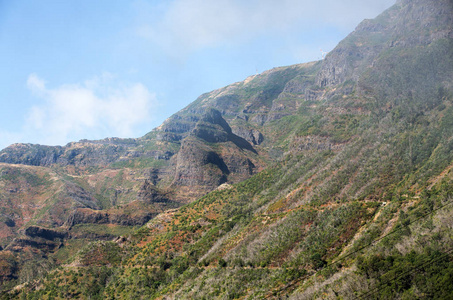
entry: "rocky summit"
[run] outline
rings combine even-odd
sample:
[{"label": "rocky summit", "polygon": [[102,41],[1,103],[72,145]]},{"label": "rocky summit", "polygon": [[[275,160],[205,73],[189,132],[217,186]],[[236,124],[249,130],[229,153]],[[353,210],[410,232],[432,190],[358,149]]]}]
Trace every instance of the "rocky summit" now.
[{"label": "rocky summit", "polygon": [[15,143],[0,152],[0,294],[2,299],[282,299],[448,299],[452,296],[453,255],[453,2],[449,0],[401,0],[373,20],[365,20],[321,61],[276,68],[203,95],[143,137],[126,139],[83,140],[58,147]]}]

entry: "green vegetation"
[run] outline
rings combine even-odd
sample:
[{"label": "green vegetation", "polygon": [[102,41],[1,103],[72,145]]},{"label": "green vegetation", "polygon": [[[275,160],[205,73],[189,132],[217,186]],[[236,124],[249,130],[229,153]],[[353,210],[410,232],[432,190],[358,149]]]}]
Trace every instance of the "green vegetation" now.
[{"label": "green vegetation", "polygon": [[47,173],[46,175],[41,175],[34,172],[29,172],[16,167],[17,168],[3,168],[0,176],[0,180],[9,182],[14,183],[25,183],[33,187],[37,187],[48,186],[50,183]]},{"label": "green vegetation", "polygon": [[115,162],[110,165],[110,167],[115,169],[132,168],[138,168],[140,169],[145,168],[156,167],[154,168],[166,166],[168,163],[168,161],[161,159],[157,159],[144,157],[140,157],[138,158],[132,158],[119,161]]},{"label": "green vegetation", "polygon": [[120,236],[126,236],[134,231],[136,228],[129,226],[125,226],[109,224],[77,224],[71,229],[75,234],[84,235],[105,236],[113,236],[111,237]]},{"label": "green vegetation", "polygon": [[[288,297],[298,299],[451,299],[453,271],[453,100],[453,43],[441,34],[451,29],[451,23],[441,27],[434,21],[423,27],[401,24],[398,15],[417,8],[425,14],[435,10],[428,1],[419,1],[411,5],[402,2],[374,21],[366,21],[325,60],[319,63],[278,68],[205,95],[166,123],[163,132],[157,130],[136,141],[138,153],[168,151],[170,156],[179,153],[182,138],[196,146],[185,148],[196,162],[197,151],[211,151],[218,157],[195,164],[193,170],[177,173],[188,181],[203,182],[227,172],[230,180],[233,167],[242,168],[246,165],[228,164],[224,161],[244,157],[260,171],[243,181],[223,186],[186,205],[171,201],[151,204],[136,200],[142,181],[155,182],[154,192],[162,188],[156,174],[170,172],[182,164],[181,156],[162,159],[130,155],[102,168],[67,167],[71,176],[58,175],[68,183],[74,184],[94,194],[100,206],[131,217],[149,205],[162,213],[140,228],[107,224],[78,224],[70,229],[72,239],[62,242],[59,248],[46,253],[35,248],[35,256],[20,257],[3,250],[0,257],[0,279],[8,282],[0,298],[45,299],[86,298],[97,299],[273,299]],[[205,107],[217,107],[229,123],[242,128],[245,138],[258,132],[264,136],[263,144],[254,145],[255,152],[236,147],[210,123],[200,120]],[[12,169],[1,173],[1,182],[12,186],[17,182],[35,187],[46,186],[50,177]],[[36,224],[53,213],[61,194],[56,193],[32,215]],[[205,186],[177,186],[175,177],[164,175],[170,193],[197,193]],[[14,227],[10,216],[15,211],[4,208],[0,220],[9,228]],[[337,67],[334,80],[344,80],[338,85],[320,84],[324,77],[333,76],[333,67]],[[19,263],[31,258],[35,261],[23,268]],[[91,237],[116,240],[86,242]],[[13,284],[26,283],[23,287],[12,290]],[[9,199],[4,192],[0,199]],[[129,204],[122,206],[112,200]],[[59,174],[66,171],[55,167]],[[80,155],[75,151],[66,155]]]}]

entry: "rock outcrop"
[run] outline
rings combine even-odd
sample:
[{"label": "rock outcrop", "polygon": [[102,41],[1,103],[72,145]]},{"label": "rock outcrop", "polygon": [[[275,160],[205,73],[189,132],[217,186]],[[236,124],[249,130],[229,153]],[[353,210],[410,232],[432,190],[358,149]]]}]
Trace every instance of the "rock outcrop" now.
[{"label": "rock outcrop", "polygon": [[133,215],[129,215],[125,213],[113,213],[106,211],[97,211],[89,209],[77,209],[71,214],[66,223],[65,226],[70,228],[71,227],[78,224],[113,224],[127,226],[140,226],[144,224],[154,217],[158,213],[146,212],[141,212]]},{"label": "rock outcrop", "polygon": [[[247,174],[249,177],[254,171],[255,165],[244,155],[244,151],[249,151],[256,154],[255,150],[249,141],[235,134],[229,125],[218,110],[209,108],[196,124],[194,128],[188,137],[182,141],[180,150],[178,153],[176,163],[176,172],[173,185],[178,186],[183,186],[202,187],[202,190],[211,190],[228,181],[228,177],[233,177],[238,174]],[[260,133],[251,131],[249,138],[256,143],[261,142],[263,138]],[[218,150],[219,146],[228,151]],[[211,144],[220,144],[214,148]]]},{"label": "rock outcrop", "polygon": [[30,226],[25,230],[25,234],[30,237],[39,237],[48,240],[62,239],[67,237],[68,235],[69,234],[65,231],[59,231],[52,229],[45,228],[37,226]]},{"label": "rock outcrop", "polygon": [[142,186],[141,186],[137,196],[138,200],[147,202],[152,203],[165,203],[169,201],[169,196],[159,191],[158,190],[149,180],[145,180]]},{"label": "rock outcrop", "polygon": [[264,137],[262,133],[259,130],[255,129],[250,129],[243,127],[239,126],[235,126],[233,127],[232,128],[232,133],[244,139],[248,142],[253,145],[259,145],[264,141]]},{"label": "rock outcrop", "polygon": [[38,166],[51,166],[57,164],[63,166],[71,165],[78,166],[89,166],[106,165],[119,159],[125,152],[126,148],[122,145],[87,142],[70,143],[64,147],[58,146],[48,146],[28,144],[15,144],[8,147],[0,152],[0,162],[15,164],[22,164]]},{"label": "rock outcrop", "polygon": [[320,87],[327,87],[341,84],[348,80],[357,82],[363,72],[373,65],[378,56],[387,49],[395,47],[407,48],[430,44],[436,40],[447,38],[453,38],[451,27],[453,23],[453,17],[451,13],[451,1],[447,0],[434,1],[416,0],[402,0],[375,19],[362,21],[353,32],[346,38],[331,52],[324,59],[321,70],[316,77],[316,85]]},{"label": "rock outcrop", "polygon": [[225,182],[229,173],[229,170],[222,158],[207,145],[194,138],[189,138],[183,141],[182,145],[177,157],[176,168],[176,173],[174,181],[174,185],[191,186],[208,186],[213,188]]}]

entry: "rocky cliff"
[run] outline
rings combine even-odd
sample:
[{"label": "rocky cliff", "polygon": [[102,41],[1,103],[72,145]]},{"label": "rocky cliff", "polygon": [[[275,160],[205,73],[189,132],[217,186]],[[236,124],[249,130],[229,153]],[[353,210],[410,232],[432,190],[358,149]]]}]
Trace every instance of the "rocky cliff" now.
[{"label": "rocky cliff", "polygon": [[[1,168],[1,233],[5,236],[0,253],[0,280],[17,280],[29,253],[38,253],[40,259],[52,257],[58,262],[61,253],[75,253],[83,242],[124,236],[110,243],[91,243],[75,256],[74,261],[84,261],[91,273],[68,275],[71,265],[41,281],[39,287],[23,287],[23,291],[39,298],[57,292],[52,289],[60,283],[59,297],[77,297],[93,285],[98,297],[128,298],[135,297],[188,299],[201,298],[267,298],[290,297],[294,299],[339,298],[445,298],[453,292],[447,282],[451,273],[452,223],[451,197],[453,190],[453,85],[452,1],[447,0],[402,0],[374,20],[365,20],[322,61],[273,69],[203,95],[142,138],[127,140],[82,141],[61,147],[14,145],[0,152]],[[121,268],[105,263],[105,256],[121,262]],[[101,283],[91,278],[109,278]],[[130,227],[143,225],[137,232]]]},{"label": "rocky cliff", "polygon": [[451,13],[451,1],[447,0],[436,1],[406,0],[400,1],[375,19],[362,21],[353,32],[336,47],[333,51],[328,54],[323,62],[322,67],[316,78],[316,84],[320,87],[324,87],[338,85],[350,80],[357,82],[362,74],[371,67],[375,65],[380,56],[394,48],[415,48],[421,46],[426,46],[438,40],[449,38],[453,38],[453,33],[451,29],[453,21]]}]

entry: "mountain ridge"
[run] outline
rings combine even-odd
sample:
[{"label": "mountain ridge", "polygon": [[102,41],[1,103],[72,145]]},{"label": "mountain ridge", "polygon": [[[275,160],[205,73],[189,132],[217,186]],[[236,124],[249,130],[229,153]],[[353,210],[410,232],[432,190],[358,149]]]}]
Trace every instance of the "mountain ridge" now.
[{"label": "mountain ridge", "polygon": [[[402,0],[373,20],[365,20],[322,61],[276,68],[203,95],[142,138],[128,140],[125,146],[109,147],[120,140],[113,140],[76,151],[81,144],[73,144],[63,151],[63,162],[50,167],[26,167],[40,172],[34,178],[26,173],[8,173],[9,164],[2,164],[1,182],[12,195],[0,195],[12,203],[17,191],[39,189],[49,170],[56,172],[68,187],[61,191],[86,207],[68,208],[82,221],[66,232],[74,238],[60,237],[51,242],[43,238],[58,228],[45,213],[32,215],[37,223],[50,219],[46,226],[27,226],[28,235],[19,237],[0,252],[0,277],[12,287],[18,283],[29,283],[4,297],[69,297],[187,299],[199,298],[244,299],[288,297],[292,299],[341,298],[446,298],[452,292],[447,280],[452,273],[451,203],[453,190],[453,85],[452,1],[414,1]],[[26,151],[15,153],[9,149],[0,152],[0,160],[37,162],[32,145]],[[109,216],[124,214],[118,220],[138,220],[137,211],[151,217],[139,229],[112,223]],[[21,261],[32,258],[43,264],[34,275]],[[101,159],[95,165],[97,155],[113,151],[115,162]],[[42,275],[63,262],[63,252],[71,257],[64,267]],[[53,161],[53,152],[46,148],[44,157],[43,162]],[[16,230],[11,217],[0,225]],[[107,241],[86,243],[98,239]],[[76,246],[87,243],[81,250]]]}]

